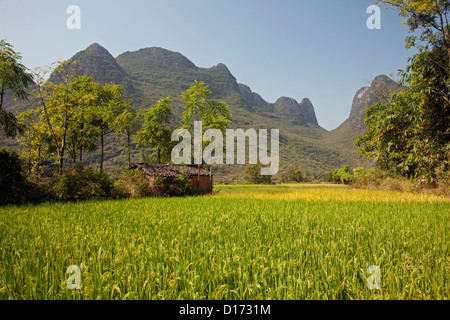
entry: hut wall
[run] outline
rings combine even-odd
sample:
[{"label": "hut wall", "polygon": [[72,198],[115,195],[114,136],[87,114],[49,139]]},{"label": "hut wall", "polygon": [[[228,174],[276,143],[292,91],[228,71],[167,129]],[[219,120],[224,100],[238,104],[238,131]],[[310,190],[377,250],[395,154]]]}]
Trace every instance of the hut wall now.
[{"label": "hut wall", "polygon": [[211,193],[213,189],[213,177],[207,176],[200,176],[200,178],[198,181],[198,176],[193,176],[190,178],[191,186],[192,190],[195,192],[202,192]]}]

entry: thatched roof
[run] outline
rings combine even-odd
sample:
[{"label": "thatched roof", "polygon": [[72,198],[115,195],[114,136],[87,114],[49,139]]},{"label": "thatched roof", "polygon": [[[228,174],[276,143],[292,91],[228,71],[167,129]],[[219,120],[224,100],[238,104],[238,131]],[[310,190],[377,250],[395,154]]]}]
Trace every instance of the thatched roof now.
[{"label": "thatched roof", "polygon": [[[183,175],[183,172],[186,177],[191,177],[198,176],[198,165],[176,165],[160,164],[162,165],[154,164],[140,163],[136,163],[129,168],[132,169],[136,169],[138,168],[148,175],[153,176],[160,175],[164,177],[177,178]],[[210,172],[201,168],[200,169],[200,176],[209,176]]]}]

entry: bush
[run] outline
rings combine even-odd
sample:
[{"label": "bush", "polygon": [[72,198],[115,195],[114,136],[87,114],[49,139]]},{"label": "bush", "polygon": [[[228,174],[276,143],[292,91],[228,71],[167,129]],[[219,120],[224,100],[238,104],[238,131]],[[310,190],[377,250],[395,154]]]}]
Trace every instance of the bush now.
[{"label": "bush", "polygon": [[180,192],[180,195],[187,195],[191,194],[191,183],[189,178],[186,177],[188,176],[183,175],[179,177],[174,179],[175,185],[179,188]]},{"label": "bush", "polygon": [[278,181],[280,183],[297,183],[304,182],[305,178],[302,173],[300,169],[300,166],[299,168],[293,167],[289,167],[283,171]]},{"label": "bush", "polygon": [[247,165],[245,168],[244,175],[244,179],[246,183],[253,184],[273,184],[271,175],[261,175],[261,170],[262,166],[263,165],[259,164],[257,165]]},{"label": "bush", "polygon": [[129,197],[137,198],[150,197],[173,196],[182,196],[191,194],[191,188],[190,179],[183,175],[177,178],[166,178],[160,175],[156,177],[153,185],[150,185],[143,171],[139,170],[126,170],[122,172],[122,178],[117,183],[118,188]]},{"label": "bush", "polygon": [[32,184],[27,181],[23,171],[22,164],[17,153],[8,151],[4,149],[0,149],[0,205],[13,204],[18,204],[26,202],[31,193]]},{"label": "bush", "polygon": [[354,170],[354,181],[352,185],[354,188],[375,189],[397,191],[413,191],[414,185],[407,178],[397,177],[393,174],[387,171],[376,168],[371,169],[358,168]]},{"label": "bush", "polygon": [[351,184],[354,180],[354,176],[351,172],[351,167],[347,165],[343,165],[340,169],[335,169],[329,172],[329,173],[328,177],[330,181],[341,184]]},{"label": "bush", "polygon": [[66,169],[64,173],[55,177],[53,183],[53,192],[56,200],[65,201],[74,201],[92,199],[115,199],[123,197],[123,193],[120,189],[115,187],[114,183],[110,176],[103,171],[95,171],[92,167],[86,168],[82,164],[78,164],[72,168]]}]

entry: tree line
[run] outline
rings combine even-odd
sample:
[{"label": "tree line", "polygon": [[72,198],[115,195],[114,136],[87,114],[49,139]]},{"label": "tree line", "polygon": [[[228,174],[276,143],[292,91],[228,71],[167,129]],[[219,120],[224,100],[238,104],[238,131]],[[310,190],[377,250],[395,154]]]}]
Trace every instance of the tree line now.
[{"label": "tree line", "polygon": [[[131,99],[124,99],[125,88],[116,84],[102,84],[94,82],[91,76],[77,76],[76,62],[63,62],[53,72],[52,77],[55,81],[45,80],[45,74],[32,74],[21,62],[21,56],[14,51],[12,45],[3,40],[0,43],[1,58],[0,63],[1,88],[0,127],[9,138],[19,136],[18,140],[22,148],[22,157],[26,159],[29,166],[29,174],[40,175],[42,163],[53,159],[58,168],[58,173],[62,174],[68,160],[73,165],[83,162],[85,154],[94,152],[100,149],[100,170],[104,170],[105,154],[105,137],[112,132],[120,137],[126,149],[128,169],[131,165],[131,146],[134,142],[138,147],[149,148],[155,152],[158,163],[169,163],[172,145],[171,134],[176,129],[172,124],[172,100],[165,96],[149,108],[138,110]],[[182,95],[181,99],[184,103],[184,109],[181,128],[191,129],[194,121],[203,121],[203,130],[212,129],[225,130],[231,120],[230,108],[222,101],[216,101],[211,98],[212,93],[204,82],[195,81]],[[38,104],[36,108],[32,108],[16,116],[2,108],[4,96],[8,89],[16,99],[26,100],[32,97]],[[30,93],[28,88],[33,85],[36,89]]]}]

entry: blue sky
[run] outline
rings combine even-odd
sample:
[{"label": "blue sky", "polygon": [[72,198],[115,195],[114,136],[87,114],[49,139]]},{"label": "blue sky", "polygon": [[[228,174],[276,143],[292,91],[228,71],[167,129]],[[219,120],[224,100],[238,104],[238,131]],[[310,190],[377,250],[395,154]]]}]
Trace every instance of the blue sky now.
[{"label": "blue sky", "polygon": [[[220,63],[225,63],[238,81],[247,85],[270,103],[283,95],[299,100],[308,97],[314,105],[319,124],[329,130],[334,129],[348,117],[354,95],[360,87],[368,85],[369,81],[379,74],[391,75],[396,79],[398,70],[405,68],[408,59],[415,51],[404,49],[404,40],[408,34],[407,29],[395,12],[381,7],[381,30],[369,30],[366,25],[368,17],[367,8],[373,4],[372,0],[157,0],[90,0],[52,0],[0,0],[0,39],[7,39],[23,57],[23,61],[29,68],[42,67],[59,60],[68,59],[94,42],[101,44],[115,57],[124,52],[155,46],[182,53],[199,67],[211,67]],[[74,4],[81,8],[81,30],[70,30],[66,27],[67,7]]]}]

